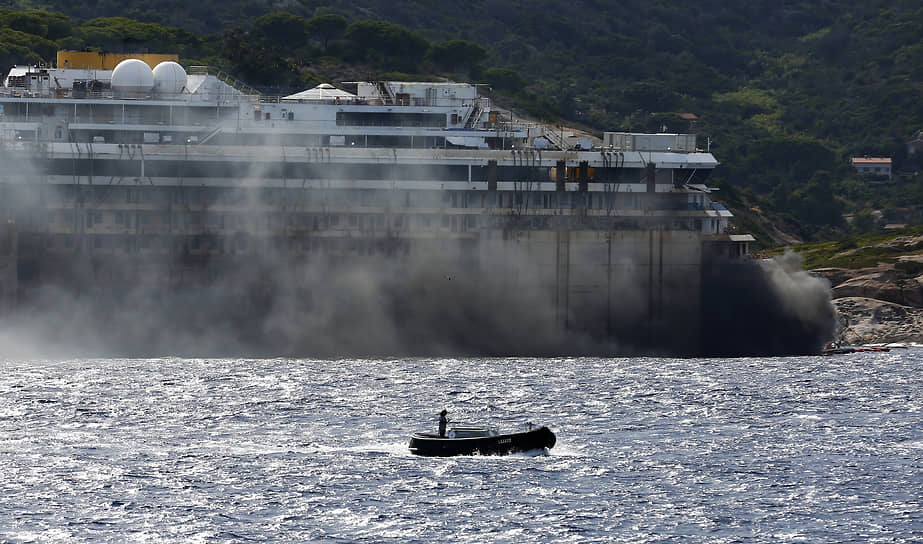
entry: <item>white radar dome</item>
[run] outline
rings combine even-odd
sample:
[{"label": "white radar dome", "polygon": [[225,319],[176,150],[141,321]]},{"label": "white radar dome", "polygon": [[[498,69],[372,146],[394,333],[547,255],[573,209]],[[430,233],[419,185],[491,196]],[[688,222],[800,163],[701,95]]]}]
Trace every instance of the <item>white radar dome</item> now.
[{"label": "white radar dome", "polygon": [[158,64],[153,70],[153,84],[154,92],[159,95],[176,95],[182,93],[186,87],[187,81],[187,74],[183,67],[174,61],[165,61]]},{"label": "white radar dome", "polygon": [[149,66],[145,62],[138,59],[127,59],[120,62],[115,68],[112,73],[111,86],[116,96],[131,97],[142,97],[150,94],[154,84],[153,72]]}]

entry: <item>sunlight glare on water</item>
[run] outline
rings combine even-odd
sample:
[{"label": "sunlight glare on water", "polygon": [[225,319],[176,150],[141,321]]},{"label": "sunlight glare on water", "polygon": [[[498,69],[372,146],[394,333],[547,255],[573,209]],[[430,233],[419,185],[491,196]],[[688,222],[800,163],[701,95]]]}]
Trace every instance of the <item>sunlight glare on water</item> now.
[{"label": "sunlight glare on water", "polygon": [[[467,359],[303,360],[196,359],[0,361],[0,542],[172,541],[179,542],[234,542],[248,539],[317,542],[737,542],[918,542],[923,540],[923,429],[923,349],[832,357],[753,359]],[[455,423],[485,423],[504,431],[522,430],[528,422],[549,426],[559,438],[553,450],[500,457],[416,458],[406,445],[412,431],[433,431],[443,406]]]}]

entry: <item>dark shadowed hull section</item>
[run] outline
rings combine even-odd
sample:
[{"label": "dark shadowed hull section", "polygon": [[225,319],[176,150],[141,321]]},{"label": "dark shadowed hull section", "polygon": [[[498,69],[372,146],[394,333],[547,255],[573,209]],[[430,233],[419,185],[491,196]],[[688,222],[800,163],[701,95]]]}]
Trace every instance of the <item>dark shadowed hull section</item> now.
[{"label": "dark shadowed hull section", "polygon": [[441,438],[436,435],[421,433],[416,433],[412,436],[409,446],[412,453],[416,455],[446,457],[464,455],[504,455],[519,452],[552,448],[556,442],[556,438],[553,432],[545,426],[537,429],[521,433],[501,434],[493,436],[465,438]]},{"label": "dark shadowed hull section", "polygon": [[706,252],[702,270],[702,354],[708,356],[790,356],[820,353],[826,341],[834,336],[836,320],[831,302],[829,283],[802,270],[800,259],[788,255],[772,260],[728,259]]}]

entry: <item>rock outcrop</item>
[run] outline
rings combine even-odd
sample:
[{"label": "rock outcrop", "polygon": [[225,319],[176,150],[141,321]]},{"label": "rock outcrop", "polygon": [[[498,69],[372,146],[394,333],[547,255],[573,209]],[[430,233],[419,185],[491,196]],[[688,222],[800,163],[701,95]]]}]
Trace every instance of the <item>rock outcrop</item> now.
[{"label": "rock outcrop", "polygon": [[842,344],[854,345],[884,343],[923,343],[923,308],[902,305],[871,298],[855,297],[844,297],[833,300],[837,315],[837,338]]},{"label": "rock outcrop", "polygon": [[[876,268],[854,269],[826,268],[813,270],[812,273],[828,278],[832,286],[833,302],[837,315],[837,340],[845,344],[854,344],[923,342],[923,275],[913,276],[893,264],[880,263]],[[901,259],[916,261],[920,256],[912,255]]]}]

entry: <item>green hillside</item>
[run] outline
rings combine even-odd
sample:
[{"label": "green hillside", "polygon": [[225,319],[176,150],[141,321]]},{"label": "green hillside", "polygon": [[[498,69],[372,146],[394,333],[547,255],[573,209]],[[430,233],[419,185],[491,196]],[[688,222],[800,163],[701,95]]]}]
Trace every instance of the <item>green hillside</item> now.
[{"label": "green hillside", "polygon": [[874,267],[880,264],[893,264],[899,269],[914,276],[923,274],[923,263],[916,261],[923,253],[923,224],[902,229],[851,236],[835,241],[813,242],[785,248],[776,248],[766,252],[764,256],[777,256],[789,249],[793,249],[801,255],[806,269],[829,268],[827,267],[853,269]]},{"label": "green hillside", "polygon": [[[779,244],[783,239],[830,240],[877,230],[884,223],[923,224],[923,181],[920,154],[909,155],[906,144],[923,124],[923,5],[911,1],[863,2],[852,0],[754,2],[739,5],[711,0],[697,2],[572,0],[469,0],[432,5],[417,1],[361,0],[345,5],[309,0],[284,5],[236,0],[191,3],[172,0],[66,3],[62,0],[7,0],[0,14],[0,66],[51,59],[57,48],[117,51],[178,52],[185,64],[212,64],[267,92],[288,92],[325,80],[338,81],[369,77],[447,77],[490,84],[494,98],[520,112],[551,122],[577,123],[591,130],[696,131],[722,163],[711,181],[722,188],[721,198],[737,213],[741,230],[753,231],[764,246]],[[849,163],[849,156],[891,156],[896,174],[891,180],[858,178]]]}]

